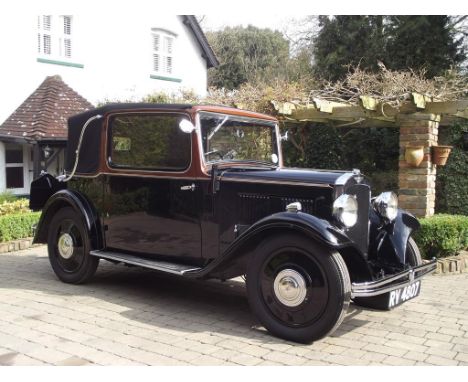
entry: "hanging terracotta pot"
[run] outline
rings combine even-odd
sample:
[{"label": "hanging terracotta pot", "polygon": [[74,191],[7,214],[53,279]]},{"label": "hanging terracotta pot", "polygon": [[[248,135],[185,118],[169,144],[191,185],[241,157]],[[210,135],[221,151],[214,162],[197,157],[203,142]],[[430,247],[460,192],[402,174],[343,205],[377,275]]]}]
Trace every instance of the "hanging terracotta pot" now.
[{"label": "hanging terracotta pot", "polygon": [[453,146],[432,146],[432,163],[440,166],[444,166],[446,163],[451,151],[452,147]]},{"label": "hanging terracotta pot", "polygon": [[417,167],[420,165],[424,158],[424,146],[410,146],[412,145],[405,147],[405,160],[408,164],[412,166]]}]

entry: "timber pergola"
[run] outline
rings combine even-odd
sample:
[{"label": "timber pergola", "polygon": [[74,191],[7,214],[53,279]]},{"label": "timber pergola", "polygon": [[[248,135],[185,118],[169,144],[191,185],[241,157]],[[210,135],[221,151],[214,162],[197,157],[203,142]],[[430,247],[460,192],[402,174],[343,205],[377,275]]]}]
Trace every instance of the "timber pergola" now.
[{"label": "timber pergola", "polygon": [[[299,123],[313,122],[326,123],[336,127],[392,127],[399,128],[400,135],[399,144],[400,148],[399,165],[399,202],[401,207],[420,217],[433,216],[435,206],[435,194],[436,166],[432,161],[431,154],[431,146],[438,146],[438,127],[452,124],[456,118],[468,118],[468,100],[436,101],[419,93],[411,93],[407,100],[397,103],[383,102],[369,96],[359,96],[359,105],[314,98],[308,102],[282,102],[272,101],[280,119],[286,122]],[[424,159],[418,167],[411,167],[405,160],[405,148],[410,145],[424,146]]]}]

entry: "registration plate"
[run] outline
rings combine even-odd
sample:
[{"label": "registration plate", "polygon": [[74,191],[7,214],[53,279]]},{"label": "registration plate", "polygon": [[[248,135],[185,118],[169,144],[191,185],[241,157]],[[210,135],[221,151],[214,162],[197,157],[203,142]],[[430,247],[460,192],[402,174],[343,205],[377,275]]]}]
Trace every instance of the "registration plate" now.
[{"label": "registration plate", "polygon": [[415,297],[419,295],[420,291],[420,281],[416,281],[404,287],[389,292],[388,303],[388,309],[391,309]]}]

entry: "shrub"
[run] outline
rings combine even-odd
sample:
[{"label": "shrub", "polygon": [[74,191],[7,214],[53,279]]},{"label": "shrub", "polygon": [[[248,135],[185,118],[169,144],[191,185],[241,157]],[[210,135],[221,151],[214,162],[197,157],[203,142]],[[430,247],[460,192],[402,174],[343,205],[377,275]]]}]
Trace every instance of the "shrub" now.
[{"label": "shrub", "polygon": [[0,216],[4,215],[20,213],[26,213],[30,212],[29,207],[29,201],[30,200],[22,198],[24,199],[16,199],[13,201],[5,201],[2,203],[0,203]]},{"label": "shrub", "polygon": [[24,238],[32,236],[32,226],[37,223],[40,217],[41,212],[31,212],[27,213],[23,213],[0,216],[0,242],[4,242],[12,240]]},{"label": "shrub", "polygon": [[17,198],[16,196],[9,191],[4,191],[6,192],[0,193],[0,204],[2,204],[5,202],[11,202],[16,200]]},{"label": "shrub", "polygon": [[414,237],[421,251],[424,258],[429,259],[433,257],[444,257],[454,255],[461,250],[468,248],[468,216],[443,214],[439,214],[428,218],[424,218],[420,219],[421,227],[418,231],[416,231]]}]

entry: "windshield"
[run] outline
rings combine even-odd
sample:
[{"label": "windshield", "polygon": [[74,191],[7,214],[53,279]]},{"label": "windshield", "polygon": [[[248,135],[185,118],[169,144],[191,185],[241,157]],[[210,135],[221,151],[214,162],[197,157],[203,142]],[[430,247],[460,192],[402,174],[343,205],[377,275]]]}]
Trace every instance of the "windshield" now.
[{"label": "windshield", "polygon": [[265,162],[271,165],[278,165],[279,157],[276,133],[276,122],[237,116],[206,112],[200,112],[200,119],[203,149],[204,158],[206,162],[229,161],[248,161]]}]

